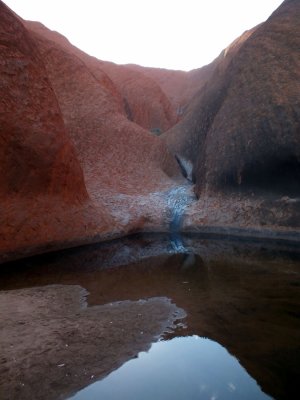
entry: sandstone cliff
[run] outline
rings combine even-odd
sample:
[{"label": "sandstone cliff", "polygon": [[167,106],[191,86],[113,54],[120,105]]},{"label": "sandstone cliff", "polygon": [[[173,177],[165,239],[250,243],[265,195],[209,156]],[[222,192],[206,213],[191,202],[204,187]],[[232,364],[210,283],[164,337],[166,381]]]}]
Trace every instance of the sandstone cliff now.
[{"label": "sandstone cliff", "polygon": [[1,106],[0,123],[1,131],[0,160],[1,166],[0,189],[1,197],[20,196],[32,196],[43,194],[56,195],[67,201],[75,202],[83,200],[87,197],[82,172],[73,147],[68,139],[60,110],[41,58],[35,44],[22,24],[8,9],[4,4],[0,2],[1,68]]},{"label": "sandstone cliff", "polygon": [[[59,103],[67,129],[76,149],[83,168],[88,190],[91,196],[98,195],[100,190],[107,189],[128,194],[145,192],[163,187],[168,181],[168,175],[177,175],[176,165],[163,143],[136,123],[129,121],[123,109],[123,94],[103,69],[103,63],[83,53],[69,44],[61,45],[53,34],[49,33],[47,29],[28,22],[26,24],[33,36],[43,57],[49,78],[53,87]],[[122,74],[126,76],[126,70]],[[139,99],[137,95],[135,102]]]},{"label": "sandstone cliff", "polygon": [[177,191],[176,186],[183,183],[175,155],[183,173],[190,181],[194,181],[199,202],[192,202],[190,195],[183,229],[218,231],[229,228],[243,229],[255,235],[296,230],[300,227],[300,114],[299,95],[300,61],[299,57],[300,37],[299,25],[300,5],[297,0],[286,0],[266,22],[246,32],[216,58],[211,64],[190,72],[145,68],[133,65],[120,66],[91,57],[75,47],[59,33],[50,31],[40,23],[23,21],[0,1],[1,86],[0,121],[0,187],[1,227],[0,253],[12,256],[93,241],[138,230],[168,230],[171,195],[176,198],[187,190]]},{"label": "sandstone cliff", "polygon": [[300,3],[292,0],[285,2],[265,23],[252,32],[240,43],[235,44],[223,53],[223,57],[211,79],[207,82],[205,88],[191,105],[187,117],[166,136],[168,142],[194,161],[198,192],[207,185],[212,189],[223,188],[231,184],[241,186],[249,184],[258,185],[263,182],[272,183],[278,188],[277,181],[269,181],[271,174],[275,177],[286,172],[291,180],[296,179],[299,173],[300,140],[299,125],[300,61],[299,56],[300,34],[299,23]]},{"label": "sandstone cliff", "polygon": [[[244,35],[225,51],[220,56],[212,76],[191,103],[184,119],[165,135],[165,139],[174,153],[193,162],[196,191],[200,199],[193,214],[196,224],[203,222],[223,225],[225,221],[241,225],[248,224],[257,226],[266,225],[276,225],[300,227],[300,219],[300,59],[299,55],[300,41],[300,2],[292,0],[286,0],[270,17],[266,22]],[[209,209],[204,213],[202,199],[206,196],[215,197],[215,202],[211,201]]]},{"label": "sandstone cliff", "polygon": [[102,232],[107,232],[108,224],[114,229],[114,223],[107,213],[94,210],[89,201],[82,170],[74,148],[68,136],[60,109],[40,54],[34,42],[18,17],[0,1],[0,60],[0,85],[1,89],[0,114],[0,253],[4,255],[22,253],[29,253],[43,249],[70,245],[86,234],[86,229],[95,223]]},{"label": "sandstone cliff", "polygon": [[[23,21],[1,2],[0,6],[1,20],[1,130],[0,134],[1,170],[0,190],[1,196],[1,237],[0,250],[4,257],[25,254],[92,241],[142,228],[146,220],[144,216],[148,212],[133,202],[133,196],[145,205],[145,196],[151,192],[164,190],[174,185],[171,176],[178,180],[179,174],[176,163],[163,142],[134,122],[128,120],[124,106],[124,96],[101,67],[101,63],[76,49],[64,38],[38,24]],[[154,203],[152,213],[156,219]]]},{"label": "sandstone cliff", "polygon": [[119,90],[123,97],[126,114],[129,120],[136,122],[137,124],[154,133],[160,134],[175,125],[177,121],[176,111],[160,85],[153,79],[145,74],[141,71],[133,70],[129,67],[125,66],[121,66],[103,61],[102,66],[103,70],[108,74]]},{"label": "sandstone cliff", "polygon": [[[176,114],[169,99],[161,88],[160,83],[143,73],[143,67],[140,71],[134,70],[128,66],[123,66],[112,63],[113,62],[102,61],[88,55],[72,45],[61,34],[49,30],[40,23],[24,21],[29,30],[33,32],[36,37],[46,39],[54,43],[65,51],[74,55],[81,60],[94,75],[97,80],[108,89],[118,104],[118,111],[122,113],[131,121],[150,131],[156,128],[162,132],[173,126],[177,121]],[[104,82],[104,75],[106,82]]]},{"label": "sandstone cliff", "polygon": [[168,97],[176,114],[178,121],[180,120],[185,113],[188,105],[195,95],[200,91],[212,74],[218,61],[216,60],[210,64],[197,69],[186,72],[187,71],[182,71],[162,69],[157,68],[141,67],[137,65],[129,65],[125,67],[147,76],[157,83]]}]

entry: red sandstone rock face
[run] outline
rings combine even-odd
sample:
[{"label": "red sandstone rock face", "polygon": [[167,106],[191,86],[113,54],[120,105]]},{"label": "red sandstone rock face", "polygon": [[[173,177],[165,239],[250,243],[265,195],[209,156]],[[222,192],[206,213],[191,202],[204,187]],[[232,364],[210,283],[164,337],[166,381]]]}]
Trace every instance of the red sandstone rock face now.
[{"label": "red sandstone rock face", "polygon": [[116,85],[123,97],[124,101],[124,106],[126,114],[129,120],[133,121],[144,128],[151,131],[161,133],[172,127],[177,121],[176,111],[172,106],[170,101],[159,85],[152,79],[139,71],[135,71],[125,66],[120,66],[112,63],[102,62],[101,65],[104,70]]},{"label": "red sandstone rock face", "polygon": [[[249,200],[246,190],[260,189],[258,182],[272,191],[279,186],[282,193],[299,187],[299,131],[299,45],[299,1],[286,0],[281,8],[264,24],[242,35],[210,65],[188,73],[130,66],[122,66],[100,61],[75,48],[62,36],[45,28],[41,24],[22,21],[0,2],[0,84],[2,89],[0,104],[0,255],[16,256],[89,242],[146,228],[154,230],[166,227],[166,192],[180,181],[179,167],[165,145],[166,141],[173,152],[185,158],[182,162],[183,167],[190,168],[189,160],[194,164],[194,172],[187,172],[188,178],[196,178],[196,193],[212,195],[190,208],[185,228],[193,229],[197,226],[235,223],[245,226],[264,224],[271,226],[278,223],[287,228],[299,226],[299,201],[286,196],[268,201],[263,197]],[[224,190],[246,188],[243,200],[239,193],[224,199]],[[148,130],[167,131],[163,136],[164,141],[151,134]],[[178,120],[182,119],[176,126],[169,130]],[[221,214],[214,211],[222,208]]]},{"label": "red sandstone rock face", "polygon": [[122,113],[131,121],[148,130],[160,129],[161,132],[167,130],[177,122],[176,114],[168,98],[158,83],[143,73],[126,66],[122,66],[109,62],[102,61],[90,56],[73,46],[61,34],[49,30],[39,23],[33,22],[24,22],[30,30],[47,40],[51,41],[69,53],[71,53],[81,59],[101,85],[107,89],[113,96],[113,102],[117,102],[118,106],[118,111]]},{"label": "red sandstone rock face", "polygon": [[286,0],[278,10],[263,24],[244,35],[224,52],[213,74],[197,97],[193,101],[184,119],[171,131],[165,134],[165,138],[174,152],[178,152],[194,163],[198,195],[206,190],[212,191],[225,190],[236,188],[254,191],[267,190],[267,192],[294,196],[299,190],[300,168],[300,115],[299,111],[300,75],[300,61],[299,57],[300,39],[300,2],[293,0]]},{"label": "red sandstone rock face", "polygon": [[2,197],[11,196],[35,196],[40,194],[57,195],[69,202],[81,201],[87,198],[82,171],[72,146],[66,134],[64,123],[53,91],[47,77],[45,69],[35,45],[20,21],[16,18],[4,4],[0,2],[0,30],[1,62],[0,66],[1,82],[0,147],[0,164],[1,168],[0,191]]},{"label": "red sandstone rock face", "polygon": [[[105,237],[139,229],[147,222],[145,197],[148,193],[167,189],[175,183],[171,178],[180,176],[176,162],[162,141],[134,122],[128,120],[124,106],[124,95],[102,68],[102,63],[73,47],[66,39],[36,23],[25,23],[1,2],[1,84],[3,94],[1,100],[1,129],[0,133],[1,177],[0,183],[1,203],[0,253],[3,261],[6,256],[11,257],[103,239]],[[156,89],[158,97],[157,108],[165,101],[167,105],[160,116],[148,111],[141,118],[145,118],[145,125],[158,122],[161,116],[165,128],[170,125],[166,112],[169,103],[161,91]],[[153,202],[152,215],[158,214],[160,219],[161,211],[157,213]]]},{"label": "red sandstone rock face", "polygon": [[[83,53],[66,42],[62,43],[60,37],[39,25],[26,22],[26,26],[30,29],[42,55],[50,81],[57,97],[67,129],[76,149],[83,169],[88,190],[92,198],[99,198],[99,193],[104,190],[130,194],[157,190],[171,183],[167,176],[178,174],[177,165],[161,141],[136,124],[128,120],[122,108],[122,101],[123,95],[113,81],[102,69],[107,65]],[[126,73],[120,73],[122,79]]]},{"label": "red sandstone rock face", "polygon": [[216,62],[213,63],[198,69],[193,70],[188,72],[155,68],[151,68],[141,67],[137,65],[128,65],[127,67],[135,71],[147,76],[157,83],[168,97],[177,116],[178,120],[182,117],[189,103],[196,93],[200,91],[213,72]]},{"label": "red sandstone rock face", "polygon": [[67,133],[59,106],[38,49],[20,20],[0,1],[0,85],[1,89],[0,112],[0,260],[3,254],[10,254],[13,258],[18,252],[29,253],[57,247],[65,247],[94,232],[96,225],[101,232],[106,232],[109,223],[113,231],[114,224],[102,206],[102,211],[97,210],[90,204],[84,181],[83,172],[70,139]]}]

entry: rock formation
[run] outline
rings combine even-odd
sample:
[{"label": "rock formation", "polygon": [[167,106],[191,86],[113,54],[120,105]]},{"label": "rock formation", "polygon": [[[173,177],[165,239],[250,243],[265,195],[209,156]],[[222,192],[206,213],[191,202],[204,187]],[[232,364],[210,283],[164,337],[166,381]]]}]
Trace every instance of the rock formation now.
[{"label": "rock formation", "polygon": [[[167,150],[163,142],[135,123],[128,120],[124,107],[123,95],[103,70],[100,63],[71,46],[67,40],[37,24],[25,23],[1,2],[1,83],[2,89],[1,112],[1,180],[0,184],[1,200],[1,251],[4,260],[20,254],[27,254],[52,248],[63,247],[95,240],[142,227],[145,221],[143,208],[137,211],[133,204],[132,195],[145,195],[152,191],[162,190],[174,184],[169,176],[180,177],[177,163]],[[123,204],[123,211],[119,205],[120,200]]]},{"label": "rock formation", "polygon": [[[0,44],[1,48],[0,59],[1,110],[0,115],[0,166],[1,170],[0,181],[0,253],[16,253],[21,249],[30,253],[33,247],[37,248],[65,242],[71,242],[83,235],[85,231],[84,224],[90,223],[93,217],[89,210],[89,203],[82,170],[73,146],[68,136],[59,106],[39,52],[34,42],[18,17],[0,1]],[[105,231],[108,218],[100,215],[96,223]]]},{"label": "rock formation", "polygon": [[[231,224],[260,226],[265,225],[275,225],[299,227],[300,223],[300,76],[300,60],[299,56],[300,40],[300,2],[292,0],[286,0],[271,16],[266,22],[246,33],[215,60],[217,64],[212,75],[192,102],[182,121],[164,135],[170,147],[177,155],[192,162],[196,184],[196,192],[200,199],[192,214],[193,224]],[[202,199],[209,198],[210,205],[206,211]]]},{"label": "rock formation", "polygon": [[131,65],[125,66],[131,69],[142,73],[150,78],[158,84],[167,95],[179,120],[181,119],[185,112],[187,107],[191,100],[202,88],[213,72],[218,60],[216,60],[208,65],[188,72],[155,68],[141,67],[137,65]]},{"label": "rock formation", "polygon": [[1,18],[0,22],[1,48],[1,133],[0,157],[1,169],[0,192],[2,197],[22,196],[27,197],[42,194],[56,195],[67,201],[75,202],[84,200],[87,196],[81,168],[76,158],[74,149],[67,136],[62,116],[59,107],[39,53],[34,43],[20,21],[6,8],[4,4],[0,3]]},{"label": "rock formation", "polygon": [[226,189],[230,187],[250,187],[254,189],[263,188],[278,191],[287,194],[297,188],[300,175],[300,111],[299,107],[300,79],[300,60],[299,56],[300,36],[299,18],[300,14],[300,3],[290,0],[285,2],[265,23],[243,36],[223,53],[213,74],[197,98],[193,101],[185,118],[165,138],[173,149],[179,151],[194,163],[197,183],[196,187],[199,194],[207,188],[214,190]]},{"label": "rock formation", "polygon": [[36,22],[23,21],[0,1],[0,66],[1,70],[0,157],[1,170],[0,185],[1,229],[0,254],[11,257],[98,240],[139,230],[168,230],[170,209],[169,194],[185,181],[179,171],[190,181],[195,183],[195,192],[200,200],[186,207],[183,230],[231,228],[282,231],[299,229],[300,223],[300,152],[299,59],[300,33],[299,29],[300,5],[297,0],[286,0],[266,22],[246,32],[207,66],[188,72],[146,68],[133,65],[120,66],[91,57],[70,44],[66,38]]},{"label": "rock formation", "polygon": [[156,82],[141,71],[133,70],[129,67],[125,66],[120,66],[112,63],[104,62],[100,65],[112,80],[122,95],[124,100],[124,106],[128,119],[137,123],[137,124],[154,133],[160,134],[176,124],[177,118],[175,110],[172,106],[170,101],[160,86]]},{"label": "rock formation", "polygon": [[[43,57],[47,72],[60,106],[67,129],[77,151],[84,173],[88,190],[90,195],[104,188],[118,192],[127,193],[139,193],[163,186],[167,175],[176,174],[176,166],[163,143],[136,124],[128,120],[123,108],[124,95],[118,89],[103,68],[103,63],[79,51],[70,44],[61,45],[57,40],[55,34],[51,34],[47,29],[40,26],[36,30],[36,24],[26,23],[35,40]],[[148,179],[149,171],[156,176],[156,180]]]}]

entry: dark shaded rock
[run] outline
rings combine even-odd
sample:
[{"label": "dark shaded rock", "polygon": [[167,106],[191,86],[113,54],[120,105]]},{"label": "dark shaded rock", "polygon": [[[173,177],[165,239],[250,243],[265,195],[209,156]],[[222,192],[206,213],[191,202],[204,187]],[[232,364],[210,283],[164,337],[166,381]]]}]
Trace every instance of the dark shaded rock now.
[{"label": "dark shaded rock", "polygon": [[299,56],[300,40],[300,2],[292,0],[284,2],[265,23],[246,33],[220,56],[212,77],[208,80],[196,99],[191,104],[189,110],[182,122],[164,136],[174,152],[181,153],[193,162],[195,169],[197,193],[222,190],[245,189],[257,192],[264,191],[295,195],[300,193],[300,60]]}]

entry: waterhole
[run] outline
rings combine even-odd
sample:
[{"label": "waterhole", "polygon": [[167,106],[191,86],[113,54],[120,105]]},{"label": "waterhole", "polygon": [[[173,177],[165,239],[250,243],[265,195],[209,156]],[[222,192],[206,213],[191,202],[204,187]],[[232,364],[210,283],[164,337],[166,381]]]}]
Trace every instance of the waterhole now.
[{"label": "waterhole", "polygon": [[299,324],[300,252],[299,247],[282,243],[215,240],[197,236],[181,236],[176,248],[173,236],[144,235],[126,238],[122,240],[39,256],[1,266],[0,285],[0,398],[4,400],[27,399],[59,400],[64,399],[84,400],[151,399],[185,399],[292,399],[297,395],[299,382]]}]

